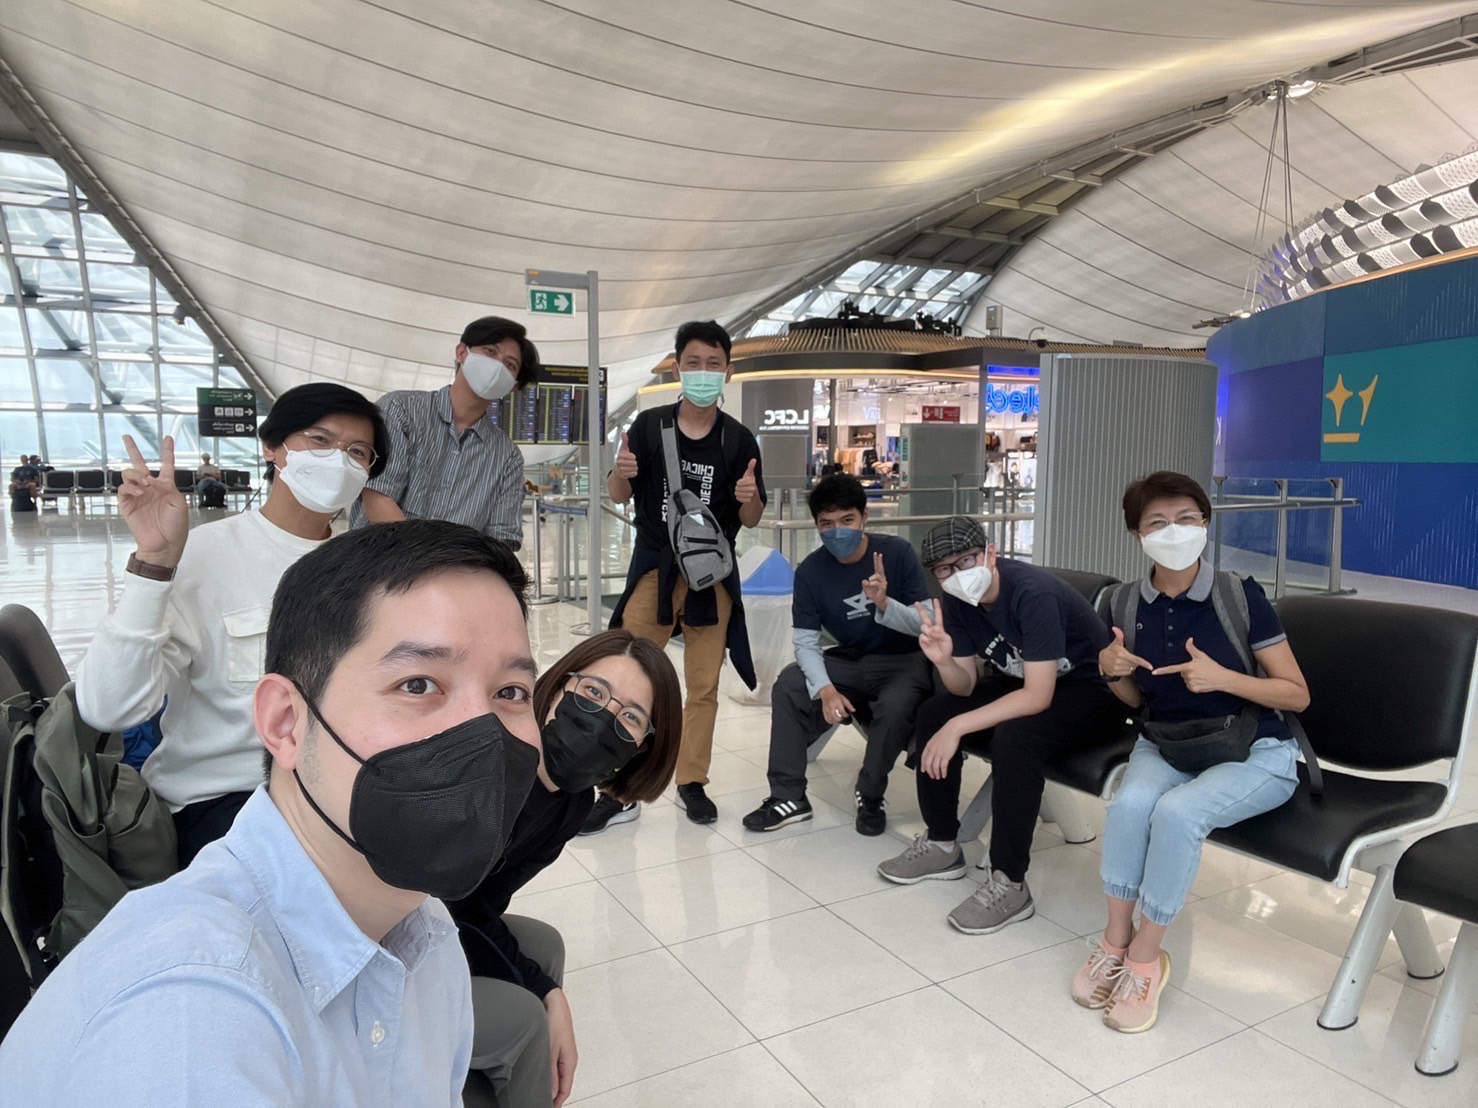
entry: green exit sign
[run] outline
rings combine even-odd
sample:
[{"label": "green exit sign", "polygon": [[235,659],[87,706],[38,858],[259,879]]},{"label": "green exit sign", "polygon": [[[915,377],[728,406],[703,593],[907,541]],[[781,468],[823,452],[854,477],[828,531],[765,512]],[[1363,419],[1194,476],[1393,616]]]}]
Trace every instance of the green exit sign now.
[{"label": "green exit sign", "polygon": [[529,309],[532,314],[554,314],[572,316],[576,313],[573,293],[559,290],[529,289]]}]

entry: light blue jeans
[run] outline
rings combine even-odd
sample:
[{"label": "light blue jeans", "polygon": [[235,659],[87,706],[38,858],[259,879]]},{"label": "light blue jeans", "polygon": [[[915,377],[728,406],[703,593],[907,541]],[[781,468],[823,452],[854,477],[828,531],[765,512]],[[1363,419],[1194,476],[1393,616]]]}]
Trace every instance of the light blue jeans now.
[{"label": "light blue jeans", "polygon": [[1256,740],[1246,761],[1221,763],[1193,776],[1169,766],[1153,743],[1141,736],[1134,746],[1123,783],[1109,807],[1104,832],[1101,874],[1108,897],[1140,902],[1143,917],[1159,925],[1168,925],[1182,908],[1198,870],[1204,840],[1212,829],[1229,826],[1280,806],[1290,798],[1297,785],[1297,742],[1267,737]]}]

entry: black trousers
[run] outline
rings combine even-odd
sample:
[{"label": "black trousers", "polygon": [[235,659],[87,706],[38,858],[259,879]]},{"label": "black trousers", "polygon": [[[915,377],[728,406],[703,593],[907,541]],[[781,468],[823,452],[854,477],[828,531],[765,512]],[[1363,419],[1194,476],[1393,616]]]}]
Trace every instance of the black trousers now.
[{"label": "black trousers", "polygon": [[[868,712],[867,744],[856,786],[863,797],[883,798],[889,774],[913,734],[916,710],[932,689],[931,666],[920,651],[899,654],[877,654],[856,661],[825,655],[826,670],[836,688],[860,711]],[[839,721],[824,719],[821,700],[810,698],[801,668],[794,662],[782,671],[772,690],[772,716],[768,776],[772,795],[783,800],[799,800],[806,796],[807,747]]]},{"label": "black trousers", "polygon": [[247,791],[232,793],[188,805],[174,813],[179,868],[184,870],[203,847],[224,836],[231,826],[236,816],[252,794]]},{"label": "black trousers", "polygon": [[[1115,735],[1124,711],[1123,705],[1100,681],[1073,677],[1058,680],[1050,707],[1037,715],[1009,720],[989,732],[975,733],[970,739],[988,738],[993,778],[990,865],[1016,883],[1023,880],[1029,866],[1031,845],[1045,783],[1044,766],[1056,757],[1103,743]],[[920,808],[932,841],[952,841],[959,833],[959,807],[963,751],[950,761],[945,778],[936,780],[915,769]],[[969,696],[942,695],[929,699],[919,709],[916,720],[915,757],[921,754],[924,745],[950,719],[984,705],[1022,686],[1010,678],[982,678]]]}]

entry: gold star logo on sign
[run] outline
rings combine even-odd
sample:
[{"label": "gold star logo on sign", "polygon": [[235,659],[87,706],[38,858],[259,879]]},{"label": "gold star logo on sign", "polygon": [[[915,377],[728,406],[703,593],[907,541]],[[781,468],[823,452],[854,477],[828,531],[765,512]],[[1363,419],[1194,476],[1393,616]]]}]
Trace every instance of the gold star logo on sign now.
[{"label": "gold star logo on sign", "polygon": [[[1374,374],[1369,385],[1357,393],[1350,390],[1345,384],[1341,373],[1337,378],[1334,388],[1324,396],[1334,405],[1335,425],[1341,427],[1345,406],[1351,398],[1358,396],[1362,402],[1360,425],[1364,426],[1369,414],[1379,378]],[[1354,444],[1360,440],[1360,431],[1337,431],[1324,433],[1323,439],[1324,443]]]}]

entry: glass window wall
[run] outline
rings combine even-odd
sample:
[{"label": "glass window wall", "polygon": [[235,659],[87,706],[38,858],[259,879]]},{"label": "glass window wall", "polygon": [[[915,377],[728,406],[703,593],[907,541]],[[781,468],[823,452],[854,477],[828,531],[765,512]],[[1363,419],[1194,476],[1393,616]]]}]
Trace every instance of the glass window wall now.
[{"label": "glass window wall", "polygon": [[211,341],[193,320],[175,318],[176,301],[139,260],[115,228],[71,183],[57,162],[43,156],[0,150],[0,470],[8,472],[20,454],[38,453],[55,468],[122,467],[128,463],[122,436],[131,434],[149,457],[157,457],[162,433],[175,436],[178,462],[193,468],[203,448],[225,465],[254,469],[258,453],[255,440],[199,439],[196,426],[197,387],[247,388],[236,368],[223,364]]}]

